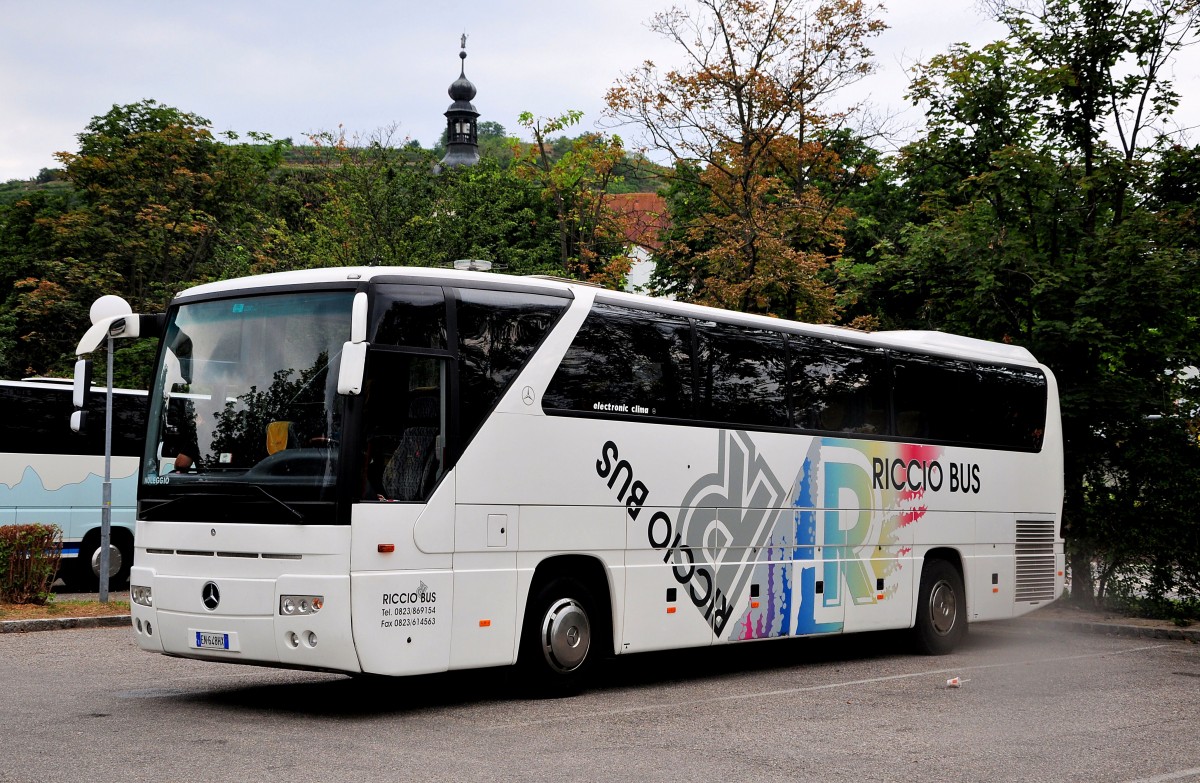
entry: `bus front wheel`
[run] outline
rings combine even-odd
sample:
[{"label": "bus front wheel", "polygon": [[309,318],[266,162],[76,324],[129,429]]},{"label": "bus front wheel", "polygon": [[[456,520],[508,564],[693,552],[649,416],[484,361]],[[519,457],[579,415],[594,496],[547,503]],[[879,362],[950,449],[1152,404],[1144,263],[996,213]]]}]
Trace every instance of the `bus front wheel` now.
[{"label": "bus front wheel", "polygon": [[942,655],[950,653],[965,635],[967,627],[966,603],[962,577],[952,564],[942,559],[932,559],[925,563],[922,571],[918,601],[914,640],[919,651],[931,655]]},{"label": "bus front wheel", "polygon": [[518,664],[537,695],[554,697],[573,694],[580,689],[593,665],[596,653],[593,601],[590,593],[580,582],[567,578],[559,578],[545,585],[531,600],[527,609]]}]

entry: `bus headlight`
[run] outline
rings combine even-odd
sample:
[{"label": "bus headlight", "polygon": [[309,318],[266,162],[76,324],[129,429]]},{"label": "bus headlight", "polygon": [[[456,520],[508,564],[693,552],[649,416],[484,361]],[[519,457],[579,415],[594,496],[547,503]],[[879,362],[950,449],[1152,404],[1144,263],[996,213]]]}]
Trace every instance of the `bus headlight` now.
[{"label": "bus headlight", "polygon": [[323,596],[303,595],[282,595],[280,599],[279,611],[280,615],[311,615],[319,611],[323,605]]},{"label": "bus headlight", "polygon": [[131,585],[130,590],[130,596],[133,603],[148,607],[153,607],[152,589],[148,586]]}]

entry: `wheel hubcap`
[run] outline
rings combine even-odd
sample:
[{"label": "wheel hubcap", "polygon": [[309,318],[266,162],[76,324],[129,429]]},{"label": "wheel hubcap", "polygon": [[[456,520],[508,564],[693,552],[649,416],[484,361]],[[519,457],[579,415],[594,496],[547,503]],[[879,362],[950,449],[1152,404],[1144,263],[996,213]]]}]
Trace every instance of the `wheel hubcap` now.
[{"label": "wheel hubcap", "polygon": [[590,625],[586,612],[580,604],[572,599],[560,599],[551,605],[544,617],[541,628],[541,634],[544,657],[551,668],[559,672],[569,672],[581,666],[587,656],[590,645]]},{"label": "wheel hubcap", "polygon": [[956,597],[953,589],[947,581],[943,580],[936,583],[930,594],[929,610],[932,626],[937,635],[946,636],[953,628],[956,621]]},{"label": "wheel hubcap", "polygon": [[[109,577],[115,576],[120,571],[123,564],[122,557],[119,549],[114,545],[110,544],[109,551]],[[92,573],[99,578],[101,571],[101,549],[98,547],[92,555],[91,562]]]}]

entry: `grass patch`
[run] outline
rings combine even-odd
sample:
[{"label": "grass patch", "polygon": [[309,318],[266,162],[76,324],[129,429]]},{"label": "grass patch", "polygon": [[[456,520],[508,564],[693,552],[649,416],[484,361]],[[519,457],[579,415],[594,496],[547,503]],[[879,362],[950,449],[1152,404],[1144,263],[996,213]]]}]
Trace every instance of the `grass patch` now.
[{"label": "grass patch", "polygon": [[10,604],[0,603],[0,620],[22,620],[73,617],[91,617],[129,614],[129,601],[114,600],[104,603],[94,600],[55,600],[44,605],[28,604]]},{"label": "grass patch", "polygon": [[1106,608],[1132,616],[1169,621],[1179,627],[1187,627],[1200,620],[1200,599],[1195,598],[1179,599],[1155,598],[1125,595],[1113,595],[1106,599]]}]

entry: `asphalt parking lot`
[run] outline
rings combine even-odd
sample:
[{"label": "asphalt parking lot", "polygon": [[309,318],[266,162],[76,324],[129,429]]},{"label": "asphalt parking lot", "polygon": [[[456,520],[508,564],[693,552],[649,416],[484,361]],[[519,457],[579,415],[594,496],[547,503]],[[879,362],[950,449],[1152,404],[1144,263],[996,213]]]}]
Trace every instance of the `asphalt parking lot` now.
[{"label": "asphalt parking lot", "polygon": [[964,646],[952,655],[935,658],[907,654],[896,634],[867,634],[834,639],[769,642],[733,648],[626,656],[606,665],[593,689],[573,699],[526,700],[506,669],[391,680],[183,661],[139,652],[126,628],[0,634],[4,704],[0,719],[6,750],[0,757],[0,781],[325,780],[848,780],[1143,781],[1200,780],[1200,645],[1187,641],[1051,632],[1042,623],[1024,620],[973,626]]}]

